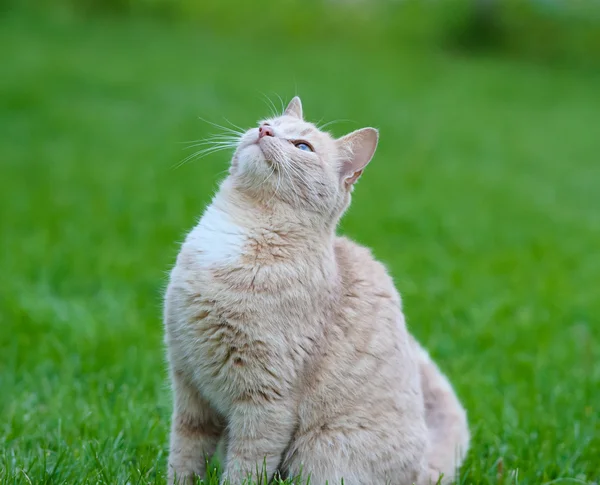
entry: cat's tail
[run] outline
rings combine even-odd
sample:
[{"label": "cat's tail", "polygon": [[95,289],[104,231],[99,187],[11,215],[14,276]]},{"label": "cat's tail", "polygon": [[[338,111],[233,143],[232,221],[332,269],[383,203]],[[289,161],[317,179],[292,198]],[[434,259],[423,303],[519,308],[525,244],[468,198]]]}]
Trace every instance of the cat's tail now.
[{"label": "cat's tail", "polygon": [[468,450],[470,437],[467,421],[466,413],[446,376],[442,373],[426,351],[417,341],[413,339],[418,357],[425,408],[429,440],[428,459],[429,474],[428,481],[433,484],[447,484],[452,482],[456,477],[457,472]]}]

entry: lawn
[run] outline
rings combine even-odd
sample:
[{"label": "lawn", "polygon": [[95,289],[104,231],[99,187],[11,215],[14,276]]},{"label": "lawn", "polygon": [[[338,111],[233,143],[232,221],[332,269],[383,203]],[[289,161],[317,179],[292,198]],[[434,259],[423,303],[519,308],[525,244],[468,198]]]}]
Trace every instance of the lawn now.
[{"label": "lawn", "polygon": [[403,296],[409,327],[448,373],[467,409],[473,436],[472,448],[461,473],[461,483],[590,483],[600,481],[600,75],[597,71],[557,68],[501,58],[460,56],[430,49],[372,45],[355,42],[253,38],[166,21],[113,17],[96,18],[48,17],[15,13],[0,16],[0,358],[0,484],[164,483],[171,407],[162,344],[161,295],[179,243],[198,218],[227,167],[228,154],[221,153],[174,168],[189,152],[181,142],[203,138],[215,129],[197,118],[249,127],[269,112],[265,96],[277,103],[300,93],[308,119],[341,120],[330,127],[336,136],[368,124],[381,129],[380,149],[359,184],[340,231],[369,246],[388,266]]}]

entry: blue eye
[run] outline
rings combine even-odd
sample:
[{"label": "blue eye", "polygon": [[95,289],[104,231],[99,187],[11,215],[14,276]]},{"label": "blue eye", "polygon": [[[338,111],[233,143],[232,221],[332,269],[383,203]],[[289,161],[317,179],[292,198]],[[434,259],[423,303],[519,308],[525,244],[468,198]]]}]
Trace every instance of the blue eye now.
[{"label": "blue eye", "polygon": [[299,141],[294,143],[294,145],[299,149],[305,151],[313,152],[314,151],[311,146],[307,143],[305,142]]}]

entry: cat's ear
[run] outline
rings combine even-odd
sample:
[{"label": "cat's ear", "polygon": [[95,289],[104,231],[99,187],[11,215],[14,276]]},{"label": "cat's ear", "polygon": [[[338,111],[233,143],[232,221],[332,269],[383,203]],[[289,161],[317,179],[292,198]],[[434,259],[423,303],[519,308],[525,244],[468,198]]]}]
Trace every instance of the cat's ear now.
[{"label": "cat's ear", "polygon": [[285,110],[284,115],[292,116],[301,119],[303,119],[302,103],[299,97],[295,96],[290,102]]},{"label": "cat's ear", "polygon": [[350,188],[358,179],[367,165],[373,157],[377,146],[379,134],[377,129],[372,128],[362,128],[351,133],[337,140],[338,147],[341,155],[340,176],[346,188]]}]

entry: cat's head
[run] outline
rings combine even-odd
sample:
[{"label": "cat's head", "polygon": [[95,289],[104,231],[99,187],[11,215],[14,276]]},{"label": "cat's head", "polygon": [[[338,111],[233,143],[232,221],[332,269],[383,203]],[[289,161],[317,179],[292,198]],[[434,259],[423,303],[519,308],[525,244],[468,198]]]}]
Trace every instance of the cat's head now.
[{"label": "cat's head", "polygon": [[298,211],[306,211],[323,217],[324,221],[336,222],[350,202],[350,194],[354,185],[373,156],[378,142],[378,131],[373,128],[364,128],[337,139],[303,119],[302,106],[299,98],[295,96],[281,116],[260,121],[258,126],[247,131],[241,138],[233,158],[230,173],[236,188],[267,205],[284,204]]}]

